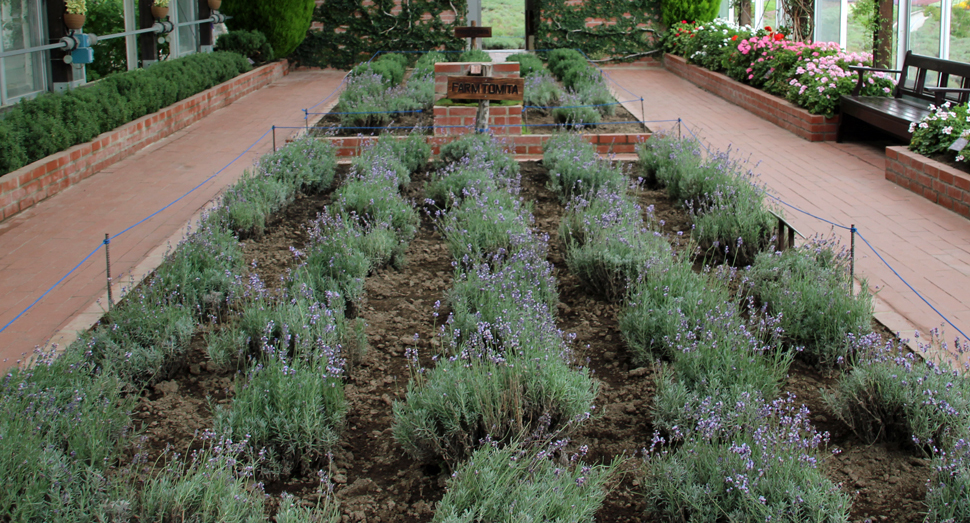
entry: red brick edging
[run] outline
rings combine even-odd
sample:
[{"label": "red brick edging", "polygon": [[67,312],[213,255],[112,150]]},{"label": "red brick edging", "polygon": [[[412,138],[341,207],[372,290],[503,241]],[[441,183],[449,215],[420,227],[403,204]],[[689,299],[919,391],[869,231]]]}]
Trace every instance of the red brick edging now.
[{"label": "red brick edging", "polygon": [[666,69],[703,89],[743,108],[761,118],[792,132],[798,136],[811,142],[834,141],[840,117],[826,118],[821,115],[812,115],[806,110],[798,107],[785,100],[753,87],[740,83],[725,75],[695,65],[687,64],[683,57],[669,54],[664,54],[663,61]]},{"label": "red brick edging", "polygon": [[905,146],[886,147],[886,163],[885,178],[935,203],[964,216],[970,218],[970,175],[911,151]]},{"label": "red brick edging", "polygon": [[285,60],[262,66],[163,109],[128,123],[112,131],[101,134],[93,140],[46,157],[0,177],[0,222],[120,161],[141,149],[162,139],[252,92],[265,86],[287,74],[288,64]]},{"label": "red brick edging", "polygon": [[[648,133],[635,133],[633,134],[587,134],[583,135],[586,140],[597,146],[598,154],[614,154],[635,153],[636,144],[646,141],[652,135]],[[549,139],[551,135],[511,135],[509,136],[500,136],[499,139],[514,148],[514,155],[541,155],[543,151],[542,145]],[[343,157],[350,157],[357,156],[361,148],[370,142],[376,140],[376,137],[348,137],[344,138],[318,138],[331,142],[337,149],[337,155]],[[439,154],[441,146],[461,137],[458,136],[428,136],[427,140],[432,147],[433,154]],[[406,138],[400,135],[398,139]]]}]

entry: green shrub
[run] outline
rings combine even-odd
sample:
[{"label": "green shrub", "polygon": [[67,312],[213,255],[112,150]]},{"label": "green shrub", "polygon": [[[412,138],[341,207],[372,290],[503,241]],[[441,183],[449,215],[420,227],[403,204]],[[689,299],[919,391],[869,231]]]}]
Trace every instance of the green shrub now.
[{"label": "green shrub", "polygon": [[[120,0],[92,0],[86,2],[87,11],[84,27],[85,32],[100,35],[105,35],[124,32],[124,3]],[[127,65],[125,41],[122,37],[110,40],[103,40],[93,46],[95,58],[94,62],[85,66],[86,80],[92,82],[112,74],[127,71]]]},{"label": "green shrub", "polygon": [[439,230],[443,235],[453,258],[464,263],[474,263],[480,260],[485,260],[501,251],[508,252],[516,249],[518,244],[528,243],[532,218],[529,207],[515,194],[500,190],[480,191],[476,188],[470,188],[459,206],[454,206],[446,212],[442,211],[437,219]]},{"label": "green shrub", "polygon": [[254,452],[245,439],[238,442],[223,438],[217,438],[210,431],[202,435],[203,447],[184,457],[170,457],[167,466],[146,478],[137,495],[137,501],[130,510],[139,521],[180,521],[190,513],[194,521],[209,523],[232,521],[247,523],[260,523],[265,521],[264,491],[261,483],[253,484],[253,471],[257,463],[250,458]]},{"label": "green shrub", "polygon": [[839,362],[849,354],[850,345],[847,336],[861,337],[871,332],[873,297],[866,291],[854,296],[848,271],[849,257],[844,248],[837,251],[836,239],[813,238],[810,242],[781,253],[764,252],[758,255],[748,274],[752,294],[765,303],[773,314],[781,316],[781,326],[790,342],[795,345],[804,345],[803,355],[820,365],[831,365]]},{"label": "green shrub", "polygon": [[506,57],[506,62],[518,62],[520,65],[520,76],[526,78],[530,77],[537,73],[541,73],[545,71],[545,67],[541,59],[534,54],[530,53],[517,53]]},{"label": "green shrub", "polygon": [[566,213],[560,223],[559,236],[565,248],[566,263],[571,273],[576,274],[585,285],[613,302],[625,296],[629,282],[635,281],[642,270],[651,260],[669,258],[671,250],[665,239],[648,229],[642,217],[642,209],[631,199],[609,187],[604,187],[595,193],[573,199],[566,207]]},{"label": "green shrub", "polygon": [[271,61],[275,58],[272,47],[268,42],[267,38],[261,32],[257,31],[236,30],[219,36],[215,44],[215,50],[235,52],[248,58],[257,64]]},{"label": "green shrub", "polygon": [[462,53],[459,57],[458,62],[491,62],[492,60],[490,55],[486,52],[482,50],[478,49],[471,49]]},{"label": "green shrub", "polygon": [[[792,397],[769,402],[750,396],[743,405],[708,402],[700,422],[693,426],[683,427],[667,441],[656,433],[644,467],[648,511],[656,518],[689,521],[821,521],[848,522],[851,499],[818,468],[823,455],[820,447],[827,441],[827,434],[818,434],[812,426],[807,409],[796,407]],[[739,411],[744,417],[743,422],[731,421]],[[752,421],[749,413],[756,413]]]},{"label": "green shrub", "polygon": [[445,163],[459,162],[466,158],[473,158],[490,164],[498,176],[506,178],[517,176],[519,171],[518,164],[512,155],[507,153],[504,145],[491,135],[483,133],[474,133],[465,135],[460,138],[442,146],[440,150],[440,160]]},{"label": "green shrub", "polygon": [[523,102],[525,106],[542,107],[548,107],[558,104],[561,96],[562,92],[555,80],[547,73],[542,71],[525,78],[524,84],[524,96]]},{"label": "green shrub", "polygon": [[89,141],[98,135],[230,79],[251,68],[247,60],[237,53],[200,53],[173,60],[160,62],[149,68],[112,75],[100,82],[64,93],[48,93],[29,100],[24,100],[0,116],[0,137],[5,140],[0,152],[0,176],[77,144]]},{"label": "green shrub", "polygon": [[344,184],[335,194],[333,206],[335,210],[348,216],[352,216],[365,224],[387,224],[396,234],[397,239],[404,246],[412,240],[420,223],[420,218],[413,206],[398,193],[389,191],[387,186],[362,180],[351,180]]},{"label": "green shrub", "polygon": [[257,30],[264,34],[278,57],[285,57],[294,51],[305,38],[310,25],[315,5],[314,0],[276,0],[272,2],[251,2],[247,0],[225,0],[220,10],[233,18],[227,23],[232,30]]},{"label": "green shrub", "polygon": [[662,0],[662,17],[663,25],[667,27],[672,27],[676,24],[683,21],[691,23],[705,23],[714,20],[717,16],[720,6],[720,2],[713,0]]},{"label": "green shrub", "polygon": [[957,441],[970,439],[970,383],[948,364],[929,362],[893,343],[883,344],[879,336],[874,333],[863,337],[850,336],[853,367],[844,370],[835,390],[824,396],[834,413],[861,437],[873,442],[881,440],[915,444],[921,448],[947,452]]},{"label": "green shrub", "polygon": [[938,454],[933,461],[933,475],[927,483],[927,491],[926,504],[928,508],[927,522],[938,523],[964,521],[970,520],[970,498],[967,494],[970,489],[970,443],[966,440],[960,440],[951,448]]},{"label": "green shrub", "polygon": [[579,61],[585,63],[586,59],[581,52],[574,49],[554,49],[548,53],[547,58],[549,70],[557,77],[561,77],[562,73],[562,68],[568,67],[571,63]]},{"label": "green shrub", "polygon": [[122,395],[123,382],[107,369],[100,369],[87,359],[82,350],[71,349],[56,358],[54,352],[42,353],[36,365],[26,370],[14,368],[6,372],[0,384],[0,469],[5,485],[0,495],[0,510],[9,521],[27,521],[70,522],[108,520],[109,486],[106,477],[128,439],[131,422],[129,415],[137,395]]},{"label": "green shrub", "polygon": [[515,445],[503,448],[487,446],[477,451],[455,471],[445,495],[437,507],[433,522],[446,523],[472,523],[484,521],[511,521],[530,520],[548,522],[592,522],[608,492],[607,483],[616,470],[616,464],[586,466],[580,459],[585,452],[560,460],[556,457],[566,441],[556,441],[546,449],[532,450]]},{"label": "green shrub", "polygon": [[595,147],[578,134],[572,133],[559,133],[553,135],[544,147],[543,162],[549,172],[549,188],[558,195],[561,202],[566,203],[574,196],[594,194],[604,187],[614,192],[625,191],[628,178],[613,166],[610,161],[599,157]]},{"label": "green shrub", "polygon": [[483,346],[467,345],[453,349],[461,358],[441,358],[435,368],[423,373],[420,380],[413,379],[409,382],[406,400],[394,404],[394,437],[409,454],[420,460],[441,459],[453,466],[467,458],[488,439],[495,442],[508,443],[535,432],[567,435],[588,417],[598,388],[586,370],[576,371],[558,355],[561,346],[543,347],[527,333],[520,333],[518,350],[493,355]]},{"label": "green shrub", "polygon": [[434,64],[448,61],[444,53],[433,51],[421,55],[415,64],[412,78],[426,76],[434,74]]}]

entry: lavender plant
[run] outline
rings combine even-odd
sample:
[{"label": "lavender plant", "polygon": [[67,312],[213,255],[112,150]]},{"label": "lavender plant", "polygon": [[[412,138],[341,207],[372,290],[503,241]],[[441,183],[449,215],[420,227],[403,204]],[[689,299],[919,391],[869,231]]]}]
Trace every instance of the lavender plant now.
[{"label": "lavender plant", "polygon": [[137,501],[130,509],[130,515],[141,521],[190,521],[213,523],[231,521],[253,523],[265,521],[262,484],[252,484],[256,463],[250,456],[254,454],[247,440],[235,442],[230,439],[216,437],[215,433],[207,432],[202,435],[202,448],[191,452],[186,458],[175,454],[164,468],[149,476],[137,495]]},{"label": "lavender plant", "polygon": [[440,161],[445,164],[463,161],[467,158],[478,164],[485,163],[490,164],[497,177],[510,178],[517,177],[519,170],[518,164],[512,155],[508,154],[503,144],[490,134],[473,133],[465,135],[458,139],[441,146],[440,153]]},{"label": "lavender plant", "polygon": [[131,422],[129,415],[136,397],[122,395],[123,382],[107,368],[98,369],[76,345],[62,355],[55,355],[55,348],[37,351],[35,364],[32,368],[8,370],[0,380],[0,473],[4,479],[4,488],[0,493],[0,511],[8,521],[29,521],[70,522],[106,520],[110,517],[109,506],[113,500],[107,476],[129,434]]},{"label": "lavender plant", "polygon": [[849,335],[852,366],[843,371],[836,389],[825,396],[834,413],[856,433],[870,441],[893,440],[910,441],[923,450],[949,449],[956,441],[970,439],[970,383],[947,363],[925,360],[892,342],[883,344],[877,333],[859,337]]},{"label": "lavender plant", "polygon": [[563,203],[568,202],[573,196],[594,194],[604,186],[617,193],[625,191],[628,179],[624,174],[612,166],[610,161],[599,157],[594,146],[587,141],[580,135],[569,133],[560,133],[552,135],[544,147],[543,162],[548,170],[550,178],[548,185],[550,189],[557,194]]},{"label": "lavender plant", "polygon": [[717,307],[732,301],[732,297],[728,289],[712,280],[708,274],[694,274],[690,260],[657,258],[648,262],[638,279],[632,283],[626,305],[618,318],[620,330],[626,344],[633,351],[635,360],[641,363],[649,362],[658,355],[674,358],[677,341],[682,333],[693,332],[696,327],[703,325],[707,315]]},{"label": "lavender plant", "polygon": [[[769,402],[753,399],[757,404],[753,407],[715,403],[709,405],[707,413],[696,426],[683,428],[666,439],[657,433],[645,460],[647,503],[655,516],[685,521],[848,521],[850,498],[820,471],[821,451],[828,439],[828,433],[817,433],[812,427],[806,407],[796,407],[791,396]],[[754,424],[741,424],[731,421],[732,413],[738,411],[757,412]]]},{"label": "lavender plant", "polygon": [[461,204],[446,211],[442,210],[436,212],[437,226],[444,236],[452,257],[465,263],[473,263],[477,260],[483,260],[495,254],[508,251],[514,247],[514,238],[527,236],[533,219],[529,207],[512,193],[502,190],[482,192],[470,187],[465,195]]},{"label": "lavender plant", "polygon": [[948,449],[939,451],[933,461],[933,475],[927,483],[927,493],[926,502],[928,509],[926,522],[937,523],[965,521],[970,520],[970,498],[967,494],[970,489],[970,443],[965,439],[959,439]]},{"label": "lavender plant", "polygon": [[[565,248],[566,263],[570,271],[578,276],[589,288],[613,301],[622,299],[631,281],[635,281],[643,268],[651,260],[668,258],[671,254],[670,246],[663,237],[652,231],[642,217],[644,211],[632,199],[608,186],[601,186],[597,192],[573,198],[566,206],[566,213],[560,223],[559,236]],[[646,210],[649,221],[653,222],[651,209]]]},{"label": "lavender plant", "polygon": [[505,444],[542,428],[550,433],[567,434],[589,417],[598,386],[586,370],[574,371],[561,354],[561,343],[551,347],[539,347],[529,333],[524,333],[520,339],[505,341],[519,348],[498,353],[484,341],[484,336],[476,336],[451,349],[455,356],[440,358],[433,369],[413,373],[421,379],[409,382],[405,401],[394,403],[394,437],[409,454],[419,460],[440,459],[453,466],[465,459],[488,440]]},{"label": "lavender plant", "polygon": [[217,433],[232,437],[247,437],[263,459],[258,468],[259,476],[272,480],[285,479],[296,473],[318,470],[336,440],[347,408],[343,393],[341,347],[327,344],[327,338],[318,338],[311,341],[313,349],[310,353],[287,352],[273,346],[247,374],[247,380],[237,383],[235,396],[230,409],[217,408],[214,422]]},{"label": "lavender plant", "polygon": [[[416,233],[420,218],[412,205],[396,192],[389,191],[387,187],[378,183],[372,183],[362,180],[351,180],[346,183],[335,193],[333,206],[335,210],[346,216],[353,216],[367,228],[371,224],[388,224],[395,234],[397,241],[403,244],[409,243]],[[403,260],[403,251],[400,256]]]},{"label": "lavender plant", "polygon": [[792,344],[804,345],[803,355],[822,365],[833,365],[849,354],[848,334],[859,337],[871,332],[872,297],[867,291],[854,296],[848,270],[848,252],[837,245],[837,239],[817,237],[797,248],[780,253],[759,253],[749,273],[750,292],[767,305],[772,313],[781,316],[781,325]]},{"label": "lavender plant", "polygon": [[600,122],[602,118],[601,113],[589,104],[587,100],[578,92],[568,90],[560,95],[560,106],[553,109],[552,114],[555,122],[569,129],[578,129],[588,126],[594,126]]},{"label": "lavender plant", "polygon": [[490,445],[483,447],[458,467],[453,475],[447,492],[439,504],[433,521],[443,523],[472,523],[484,521],[592,522],[608,491],[606,484],[615,473],[617,464],[587,466],[582,460],[587,451],[586,446],[580,447],[579,451],[569,456],[564,455],[563,448],[569,440],[563,439],[551,443],[544,449],[530,449],[515,445],[502,448]]},{"label": "lavender plant", "polygon": [[492,163],[485,160],[481,157],[465,157],[461,161],[450,163],[431,174],[431,180],[425,189],[426,203],[436,207],[446,209],[460,202],[465,195],[472,192],[479,193],[495,191],[505,191],[518,194],[520,180],[518,175],[517,166],[514,173],[500,172],[495,171]]},{"label": "lavender plant", "polygon": [[524,97],[523,101],[524,105],[542,108],[557,105],[563,93],[553,77],[544,71],[535,73],[530,76],[526,76],[524,82]]},{"label": "lavender plant", "polygon": [[683,195],[679,188],[678,181],[683,177],[681,172],[687,170],[698,169],[703,162],[701,142],[690,138],[680,139],[668,134],[661,132],[653,134],[648,141],[638,145],[637,150],[642,177],[650,183],[666,187],[670,196],[676,200],[683,200]]},{"label": "lavender plant", "polygon": [[243,234],[261,234],[270,215],[278,211],[291,201],[299,191],[318,191],[328,189],[333,182],[336,166],[336,157],[332,145],[308,137],[292,142],[274,153],[264,155],[253,170],[244,174],[240,180],[226,190],[222,197],[220,209],[216,212],[227,228]]}]

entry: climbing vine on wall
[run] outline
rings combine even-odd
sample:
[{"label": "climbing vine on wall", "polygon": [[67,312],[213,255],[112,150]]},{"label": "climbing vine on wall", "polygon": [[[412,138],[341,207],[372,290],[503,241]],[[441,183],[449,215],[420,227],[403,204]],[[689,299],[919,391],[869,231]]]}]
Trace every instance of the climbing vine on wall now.
[{"label": "climbing vine on wall", "polygon": [[[456,23],[463,23],[467,12],[467,0],[399,0],[399,5],[392,0],[327,0],[324,4],[317,6],[314,12],[313,21],[323,24],[322,30],[310,30],[306,39],[291,56],[299,65],[348,69],[369,58],[377,51],[399,51],[460,50],[465,41],[454,38],[453,28]],[[447,22],[442,19],[442,13],[458,12],[457,22]],[[394,11],[399,6],[400,12]]]},{"label": "climbing vine on wall", "polygon": [[[564,48],[580,48],[592,58],[620,57],[641,54],[656,49],[661,31],[659,19],[661,11],[659,0],[586,0],[581,4],[574,0],[541,0],[541,19],[537,29],[536,44],[537,49]],[[593,27],[587,27],[587,22],[597,20],[616,22],[599,24]]]}]

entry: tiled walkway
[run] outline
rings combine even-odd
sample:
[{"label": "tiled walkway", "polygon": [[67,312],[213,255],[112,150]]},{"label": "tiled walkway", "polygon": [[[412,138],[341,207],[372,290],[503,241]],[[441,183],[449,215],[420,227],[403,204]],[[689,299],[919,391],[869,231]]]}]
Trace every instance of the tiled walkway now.
[{"label": "tiled walkway", "polygon": [[[182,195],[231,162],[273,126],[303,126],[303,110],[323,100],[337,88],[345,72],[337,71],[298,71],[287,76],[60,193],[17,216],[0,223],[0,328],[10,321],[101,244],[106,232],[115,235]],[[106,291],[105,259],[103,248],[0,335],[0,369],[13,364],[22,354],[49,340],[63,344],[71,339],[52,338],[60,329],[84,328],[94,322],[102,305],[95,303]],[[272,138],[269,134],[233,164],[205,185],[149,220],[110,242],[112,275],[139,276],[156,267],[169,242],[179,241],[183,228],[219,191],[239,177],[258,157],[272,149]],[[277,130],[277,142],[281,144],[295,129]]]},{"label": "tiled walkway", "polygon": [[[898,272],[963,331],[970,334],[970,222],[883,179],[884,160],[880,149],[860,144],[809,143],[665,71],[627,67],[609,70],[621,99],[645,98],[646,121],[679,119],[719,150],[732,146],[742,155],[760,163],[755,170],[776,195],[797,207],[840,224],[854,224]],[[100,244],[106,233],[114,234],[162,207],[222,168],[272,126],[302,126],[302,109],[320,102],[337,87],[343,74],[335,71],[296,72],[218,112],[0,225],[0,326],[6,324]],[[0,335],[0,358],[10,358],[3,368],[58,333],[90,325],[101,308],[95,301],[105,293],[104,252],[98,251],[72,275]],[[169,242],[178,240],[184,225],[221,190],[272,146],[268,136],[210,183],[111,243],[112,273],[140,275],[154,268]],[[910,290],[861,241],[857,243],[857,273],[867,278],[886,308],[878,313],[883,321],[899,331],[911,323],[923,331],[940,325],[942,320]],[[801,233],[829,233],[831,226],[791,209],[784,210],[789,219]],[[633,114],[640,115],[640,103],[626,104]],[[650,124],[655,131],[671,124]],[[948,327],[947,338],[956,334]],[[835,230],[846,240],[845,231]]]},{"label": "tiled walkway", "polygon": [[[881,148],[863,144],[810,143],[662,69],[608,69],[621,100],[645,98],[644,120],[681,120],[716,149],[735,148],[740,156],[758,164],[755,170],[776,196],[796,207],[839,224],[854,225],[894,269],[963,332],[970,334],[970,221],[884,179],[885,159]],[[884,309],[877,314],[884,323],[908,336],[904,319],[924,333],[944,321],[914,294],[860,239],[856,244],[856,275],[867,278],[870,288],[876,290]],[[829,234],[833,226],[786,207],[785,216],[800,232]],[[625,104],[634,115],[641,115],[640,103]],[[834,229],[844,242],[848,246],[848,230]],[[944,335],[952,341],[958,333],[947,325]],[[657,123],[648,125],[655,130],[673,125]]]}]

